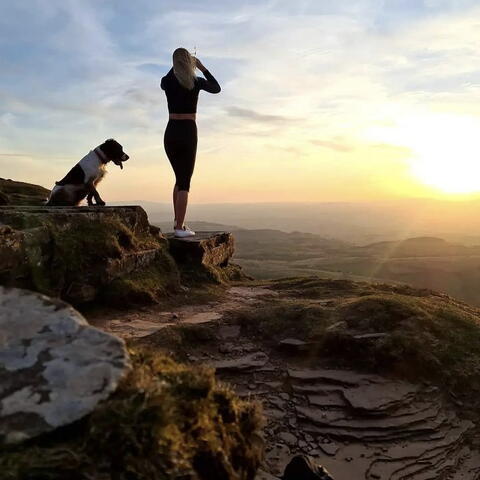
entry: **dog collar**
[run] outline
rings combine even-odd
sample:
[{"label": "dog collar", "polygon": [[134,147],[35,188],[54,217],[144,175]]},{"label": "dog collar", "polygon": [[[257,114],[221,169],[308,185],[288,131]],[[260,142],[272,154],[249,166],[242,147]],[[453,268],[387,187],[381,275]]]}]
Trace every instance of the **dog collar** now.
[{"label": "dog collar", "polygon": [[104,153],[99,147],[97,147],[94,149],[94,153],[98,156],[102,163],[106,163],[111,160],[109,160]]}]

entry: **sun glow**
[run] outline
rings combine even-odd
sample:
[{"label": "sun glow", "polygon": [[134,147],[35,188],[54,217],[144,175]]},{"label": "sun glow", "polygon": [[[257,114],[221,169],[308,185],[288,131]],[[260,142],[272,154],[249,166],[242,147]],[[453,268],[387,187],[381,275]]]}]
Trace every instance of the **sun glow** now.
[{"label": "sun glow", "polygon": [[430,186],[449,194],[466,194],[480,191],[480,118],[446,114],[423,114],[412,116],[406,116],[392,126],[375,129],[374,136],[395,144],[407,147],[411,152],[410,162],[413,175],[426,185]]}]

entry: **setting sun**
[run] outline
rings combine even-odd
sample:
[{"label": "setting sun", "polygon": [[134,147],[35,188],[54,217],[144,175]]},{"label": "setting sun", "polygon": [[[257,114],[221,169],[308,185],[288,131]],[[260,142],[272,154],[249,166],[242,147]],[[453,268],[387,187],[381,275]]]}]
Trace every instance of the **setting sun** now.
[{"label": "setting sun", "polygon": [[480,191],[480,145],[478,141],[478,137],[480,130],[480,121],[474,117],[450,114],[428,113],[412,113],[408,115],[402,115],[392,126],[375,129],[374,136],[388,142],[408,148],[411,154],[407,160],[410,164],[412,174],[424,184],[449,194],[467,194]]}]

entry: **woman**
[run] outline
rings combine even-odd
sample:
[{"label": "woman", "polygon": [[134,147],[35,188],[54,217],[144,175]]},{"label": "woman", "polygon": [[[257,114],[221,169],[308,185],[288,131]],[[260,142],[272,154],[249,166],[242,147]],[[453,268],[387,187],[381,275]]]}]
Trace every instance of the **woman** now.
[{"label": "woman", "polygon": [[[204,90],[211,93],[219,93],[221,89],[217,81],[198,59],[193,56],[184,48],[177,48],[173,54],[173,67],[161,81],[161,88],[166,92],[169,114],[169,119],[164,137],[164,148],[175,173],[176,181],[173,192],[173,200],[175,219],[174,231],[177,238],[194,236],[195,232],[191,230],[184,225],[191,179],[194,168],[197,144],[196,110],[199,91]],[[198,68],[206,78],[196,77],[194,68]]]}]

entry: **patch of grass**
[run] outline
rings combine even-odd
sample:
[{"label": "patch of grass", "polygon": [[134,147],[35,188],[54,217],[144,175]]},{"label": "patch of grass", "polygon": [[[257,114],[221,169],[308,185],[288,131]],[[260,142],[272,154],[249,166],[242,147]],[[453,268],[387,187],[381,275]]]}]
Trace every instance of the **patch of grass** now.
[{"label": "patch of grass", "polygon": [[179,286],[179,279],[175,267],[162,266],[159,261],[139,271],[135,271],[129,274],[117,278],[104,287],[101,296],[100,301],[114,307],[125,308],[125,305],[144,305],[157,303],[161,300],[178,292]]},{"label": "patch of grass", "polygon": [[88,417],[71,426],[21,445],[3,448],[0,452],[0,472],[4,480],[85,480],[89,479],[104,480],[252,480],[263,455],[263,443],[259,435],[262,420],[257,404],[241,400],[227,387],[216,382],[212,371],[204,367],[193,367],[182,365],[163,355],[137,348],[131,352],[134,368],[115,393]]},{"label": "patch of grass", "polygon": [[265,339],[277,340],[281,338],[292,337],[318,337],[330,323],[330,314],[325,308],[319,305],[292,299],[270,299],[269,301],[255,307],[255,309],[246,309],[230,313],[230,318],[233,318],[235,322],[240,324],[247,333],[259,335]]},{"label": "patch of grass", "polygon": [[132,340],[132,344],[136,345],[157,351],[162,351],[174,357],[179,360],[186,360],[193,349],[201,344],[204,348],[209,345],[213,345],[217,343],[218,339],[216,335],[217,324],[214,322],[203,324],[182,324],[166,327],[148,336]]},{"label": "patch of grass", "polygon": [[88,218],[79,215],[70,217],[65,225],[57,223],[51,226],[53,237],[56,247],[57,256],[61,257],[69,270],[76,269],[84,269],[93,261],[108,258],[120,258],[124,250],[132,250],[137,247],[135,237],[129,228],[118,219],[114,218],[103,218],[101,222],[94,222]]},{"label": "patch of grass", "polygon": [[332,297],[336,298],[352,295],[358,296],[375,294],[380,291],[405,295],[420,296],[427,296],[435,293],[427,289],[420,289],[405,285],[398,285],[368,282],[358,282],[353,280],[324,278],[312,276],[314,277],[292,277],[276,280],[271,284],[271,288],[281,292],[299,297],[313,299]]},{"label": "patch of grass", "polygon": [[448,388],[457,393],[480,391],[480,310],[456,301],[445,295],[409,287],[327,280],[316,278],[285,279],[273,285],[282,295],[253,309],[247,308],[231,315],[234,321],[240,323],[247,333],[259,336],[266,342],[273,344],[286,337],[293,337],[312,343],[311,351],[307,357],[310,362],[317,363],[321,359],[335,366],[358,368],[377,373],[388,374],[415,381],[426,380]]}]

